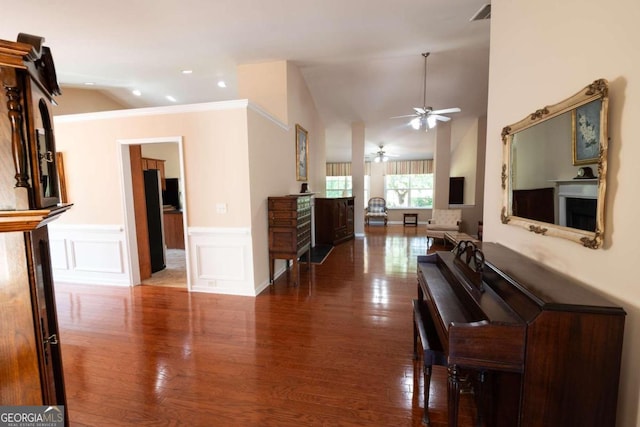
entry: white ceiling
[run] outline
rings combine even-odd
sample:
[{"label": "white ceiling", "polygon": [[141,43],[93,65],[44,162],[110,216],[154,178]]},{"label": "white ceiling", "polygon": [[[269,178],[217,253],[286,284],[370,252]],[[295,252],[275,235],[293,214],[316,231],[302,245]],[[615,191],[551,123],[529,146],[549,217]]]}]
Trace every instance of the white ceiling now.
[{"label": "white ceiling", "polygon": [[[15,40],[19,31],[44,36],[53,54],[61,86],[85,86],[86,81],[132,107],[172,105],[165,97],[170,94],[181,104],[237,99],[236,65],[288,59],[301,69],[326,129],[327,161],[346,161],[350,159],[351,122],[365,122],[366,153],[376,152],[378,144],[384,144],[387,151],[406,159],[431,158],[433,132],[414,131],[405,120],[389,117],[413,113],[412,107],[422,107],[423,52],[428,52],[427,104],[435,109],[460,107],[463,112],[451,115],[457,123],[486,114],[489,58],[489,21],[468,21],[487,0],[110,0],[21,0],[3,9],[0,19],[0,39]],[[216,85],[221,78],[229,85],[223,89]],[[142,91],[142,97],[131,95],[133,88]],[[182,69],[193,69],[192,75],[180,74]]]}]

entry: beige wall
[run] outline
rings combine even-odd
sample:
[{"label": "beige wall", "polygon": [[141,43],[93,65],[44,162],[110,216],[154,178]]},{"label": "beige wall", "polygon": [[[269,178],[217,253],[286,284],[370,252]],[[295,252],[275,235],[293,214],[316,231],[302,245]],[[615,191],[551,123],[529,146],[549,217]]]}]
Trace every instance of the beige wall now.
[{"label": "beige wall", "polygon": [[478,119],[461,120],[462,123],[453,123],[452,128],[452,151],[451,156],[450,177],[464,177],[464,196],[463,203],[468,205],[475,204],[476,169],[476,165],[478,141]]},{"label": "beige wall", "polygon": [[[238,66],[238,84],[240,97],[247,99],[289,127],[288,144],[281,156],[294,156],[291,164],[295,167],[295,124],[299,124],[308,131],[309,169],[309,175],[308,184],[311,191],[324,190],[325,180],[325,140],[324,127],[320,119],[313,100],[302,74],[298,67],[288,61],[277,61],[267,63],[249,64]],[[301,184],[295,181],[295,168],[291,175],[293,179],[286,194],[299,191]]]},{"label": "beige wall", "polygon": [[[185,168],[185,193],[189,227],[250,228],[252,233],[253,269],[252,273],[256,287],[268,281],[268,243],[266,198],[270,196],[291,194],[299,191],[301,183],[296,181],[295,160],[295,124],[299,123],[309,131],[309,186],[312,190],[324,181],[325,167],[324,130],[303,77],[296,66],[284,62],[267,64],[268,74],[262,65],[242,67],[242,76],[263,76],[266,80],[248,85],[258,92],[256,96],[263,101],[262,108],[247,107],[247,101],[239,101],[69,116],[56,117],[57,149],[64,153],[69,198],[76,206],[58,222],[62,224],[121,225],[125,222],[122,189],[122,174],[119,161],[119,140],[181,136],[183,140]],[[146,156],[164,158],[153,150],[158,146],[144,146]],[[281,123],[270,111],[289,118],[290,123]],[[263,94],[273,81],[279,82],[273,93]],[[227,213],[217,213],[217,204],[227,205]]]},{"label": "beige wall", "polygon": [[67,87],[62,87],[62,96],[59,96],[55,99],[58,104],[53,110],[53,115],[65,115],[92,112],[120,110],[128,108],[128,106],[116,100],[97,89],[87,89]]},{"label": "beige wall", "polygon": [[287,62],[283,60],[265,63],[239,65],[237,68],[238,90],[239,97],[243,99],[248,99],[252,102],[268,112],[283,123],[288,124],[287,95],[288,88],[287,75]]},{"label": "beige wall", "polygon": [[[631,427],[639,425],[640,373],[636,367],[640,354],[640,286],[636,269],[638,230],[637,218],[640,205],[637,188],[637,160],[640,156],[640,132],[636,118],[640,116],[640,56],[633,54],[637,49],[636,42],[640,37],[640,3],[635,0],[560,2],[552,0],[521,2],[493,0],[492,7],[490,74],[488,112],[484,226],[485,240],[496,241],[578,279],[622,306],[627,311],[617,426]],[[500,222],[501,192],[500,174],[502,158],[501,130],[503,126],[516,122],[537,109],[571,95],[598,78],[607,78],[610,83],[608,182],[606,208],[604,247],[598,250],[587,249],[569,241],[537,235]]]},{"label": "beige wall", "polygon": [[571,179],[577,176],[578,167],[572,165],[572,151],[571,147],[572,129],[571,113],[567,112],[544,122],[544,125],[533,126],[514,135],[512,146],[512,163],[513,179],[512,184],[514,189],[529,189],[553,187],[553,180]]},{"label": "beige wall", "polygon": [[[308,182],[310,191],[322,188],[324,191],[326,171],[325,165],[326,161],[324,124],[321,121],[312,97],[305,82],[301,72],[294,64],[287,62],[287,79],[288,95],[287,100],[289,125],[295,133],[295,125],[299,124],[308,131],[309,169],[309,177]],[[293,136],[291,140],[295,142],[295,134]],[[298,183],[298,191],[300,186]]]},{"label": "beige wall", "polygon": [[279,196],[299,192],[299,187],[295,180],[295,151],[291,147],[293,136],[289,129],[283,124],[276,126],[267,117],[249,109],[248,120],[250,189],[251,199],[251,213],[254,268],[254,277],[263,280],[268,277],[268,232],[267,197],[272,196]]},{"label": "beige wall", "polygon": [[146,158],[165,160],[164,169],[165,178],[180,178],[179,150],[177,144],[173,143],[154,143],[152,144],[145,144],[141,146],[142,156]]},{"label": "beige wall", "polygon": [[[118,157],[118,140],[129,139],[180,136],[184,137],[185,177],[185,194],[187,201],[189,226],[208,227],[250,227],[248,155],[246,121],[246,107],[235,106],[229,109],[191,112],[181,112],[179,106],[155,109],[129,110],[114,115],[109,113],[56,117],[55,124],[57,150],[64,153],[69,200],[76,205],[58,222],[70,224],[124,224],[122,188],[122,177]],[[227,203],[228,214],[217,214],[215,203]],[[138,114],[145,111],[150,114],[127,116],[127,113]]]}]

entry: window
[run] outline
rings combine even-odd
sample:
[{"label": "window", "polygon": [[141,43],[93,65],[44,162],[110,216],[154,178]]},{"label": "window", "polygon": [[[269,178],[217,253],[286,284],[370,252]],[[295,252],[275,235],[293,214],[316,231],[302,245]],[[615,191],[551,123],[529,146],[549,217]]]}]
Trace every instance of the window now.
[{"label": "window", "polygon": [[326,197],[348,197],[352,196],[352,176],[326,176]]},{"label": "window", "polygon": [[413,174],[391,175],[385,175],[385,197],[388,208],[433,208],[433,174]]},{"label": "window", "polygon": [[[326,197],[348,197],[352,196],[352,176],[326,176]],[[369,199],[370,189],[370,176],[365,175],[364,180],[364,206],[366,207]]]}]

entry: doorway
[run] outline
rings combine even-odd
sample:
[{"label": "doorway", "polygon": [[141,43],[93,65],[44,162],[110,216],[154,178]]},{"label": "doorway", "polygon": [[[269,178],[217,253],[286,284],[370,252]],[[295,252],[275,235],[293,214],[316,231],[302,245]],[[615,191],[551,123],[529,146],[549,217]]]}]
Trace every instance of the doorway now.
[{"label": "doorway", "polygon": [[[166,286],[183,286],[191,290],[187,225],[187,202],[185,189],[183,148],[182,137],[168,137],[164,138],[153,138],[118,140],[118,149],[120,163],[124,198],[125,224],[125,233],[130,275],[130,281],[132,285],[146,284]],[[147,260],[141,254],[140,245],[148,245],[146,238],[140,238],[147,230],[146,224],[140,224],[140,218],[136,219],[136,198],[140,189],[133,181],[144,174],[139,171],[132,172],[131,162],[133,149],[140,145],[139,155],[152,162],[170,158],[171,160],[162,163],[167,165],[160,175],[161,179],[169,177],[179,195],[179,201],[171,205],[163,206],[163,240],[163,247],[168,240],[170,246],[174,245],[174,232],[169,231],[172,237],[168,239],[166,226],[174,228],[183,238],[182,247],[164,248],[166,268],[151,274],[146,265]],[[151,162],[150,169],[156,170],[160,167]]]}]

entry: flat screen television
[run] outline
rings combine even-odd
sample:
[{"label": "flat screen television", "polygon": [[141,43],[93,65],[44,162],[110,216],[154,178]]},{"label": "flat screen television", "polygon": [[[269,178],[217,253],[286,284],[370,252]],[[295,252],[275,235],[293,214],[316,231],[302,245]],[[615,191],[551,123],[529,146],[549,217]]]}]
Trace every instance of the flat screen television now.
[{"label": "flat screen television", "polygon": [[178,211],[180,208],[179,178],[166,178],[166,189],[162,191],[163,201],[163,205],[170,205],[174,206]]}]

